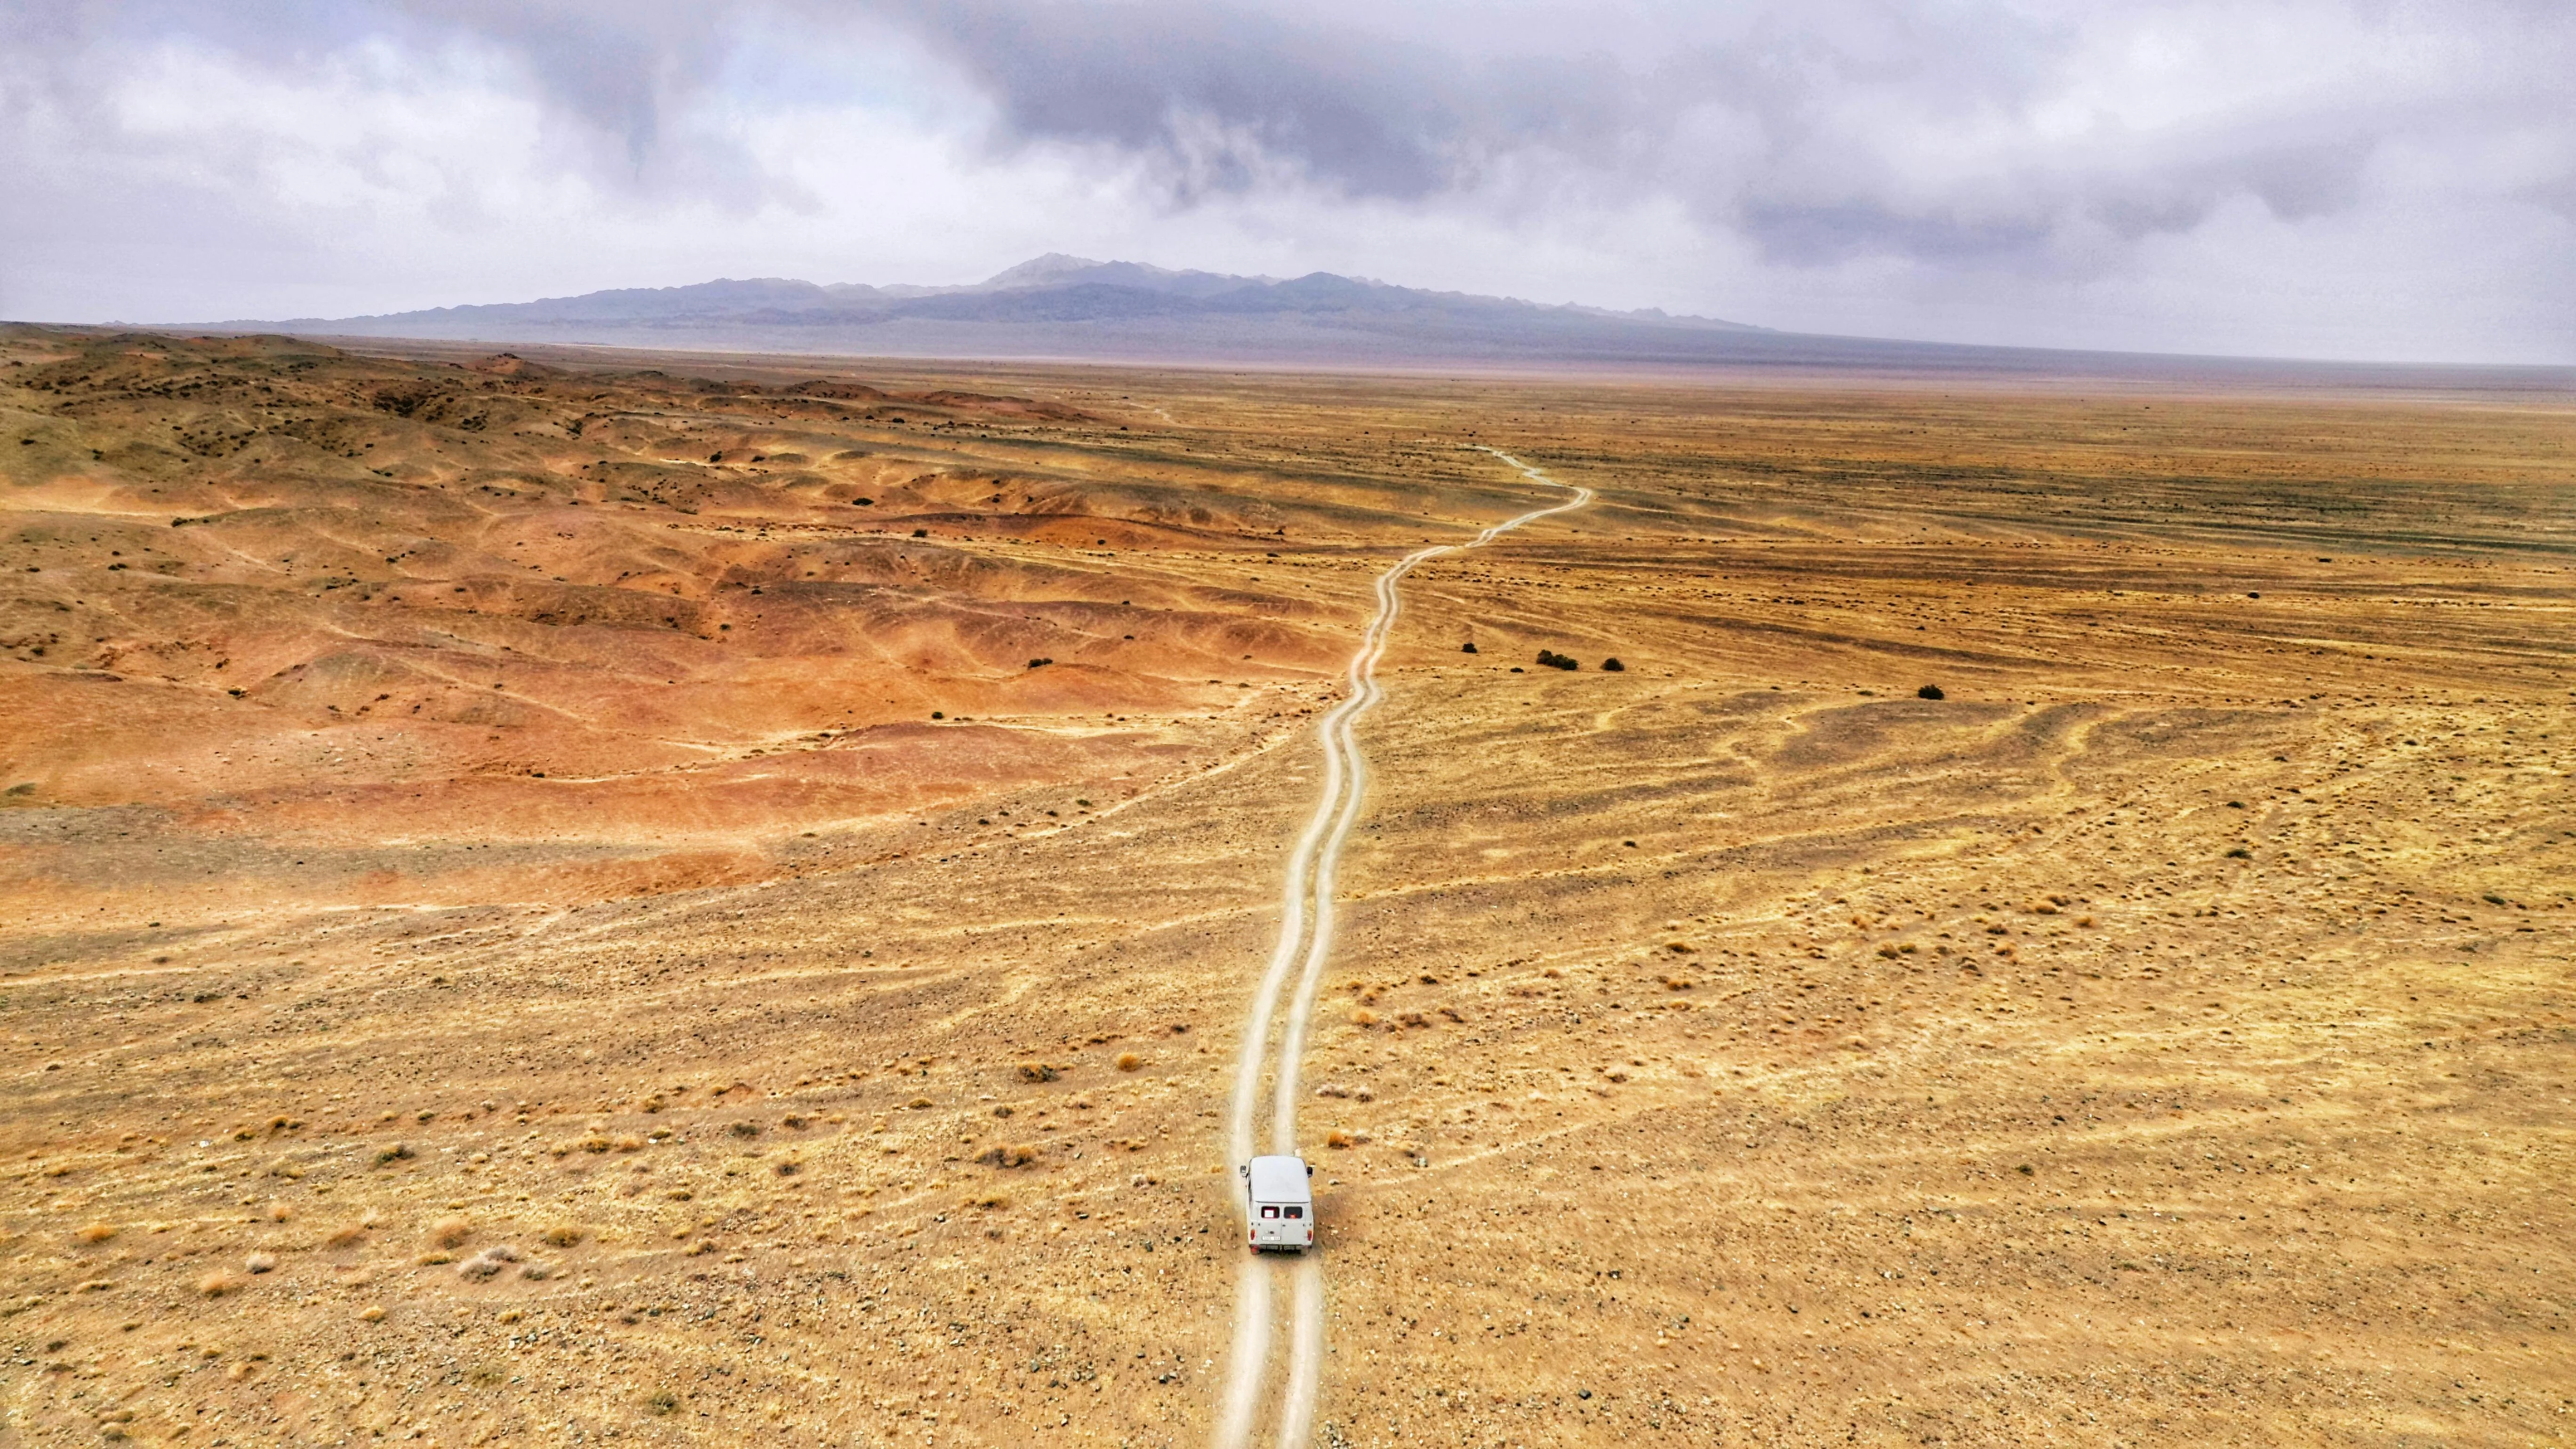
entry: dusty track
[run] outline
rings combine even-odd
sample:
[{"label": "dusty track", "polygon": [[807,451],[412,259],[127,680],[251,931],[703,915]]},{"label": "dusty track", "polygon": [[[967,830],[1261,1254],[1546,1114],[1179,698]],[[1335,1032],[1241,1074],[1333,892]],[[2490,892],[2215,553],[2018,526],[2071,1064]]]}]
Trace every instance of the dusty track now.
[{"label": "dusty track", "polygon": [[[1384,696],[1375,674],[1402,610],[1401,581],[1430,559],[1474,549],[1542,518],[1583,507],[1595,496],[1590,488],[1562,484],[1499,449],[1482,447],[1536,483],[1572,489],[1571,499],[1491,525],[1467,543],[1429,547],[1409,553],[1375,580],[1375,611],[1347,670],[1347,695],[1318,726],[1325,757],[1325,782],[1316,808],[1290,855],[1284,883],[1279,939],[1246,1015],[1231,1102],[1228,1169],[1236,1172],[1251,1158],[1265,1064],[1273,1092],[1270,1153],[1295,1154],[1300,1069],[1316,995],[1333,950],[1339,863],[1367,787],[1367,767],[1355,725]],[[1276,1419],[1278,1444],[1287,1449],[1310,1439],[1323,1354],[1324,1299],[1320,1251],[1283,1266],[1254,1256],[1245,1260],[1237,1277],[1234,1333],[1216,1442],[1228,1449],[1251,1442],[1268,1373],[1275,1279],[1290,1277],[1289,1357]],[[1271,1029],[1293,969],[1295,988],[1274,1050]]]}]

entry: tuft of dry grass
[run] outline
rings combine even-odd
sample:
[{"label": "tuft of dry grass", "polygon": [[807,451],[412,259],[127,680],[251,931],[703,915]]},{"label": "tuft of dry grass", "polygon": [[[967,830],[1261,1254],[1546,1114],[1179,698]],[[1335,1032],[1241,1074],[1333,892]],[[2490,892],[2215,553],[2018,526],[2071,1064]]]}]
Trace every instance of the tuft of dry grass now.
[{"label": "tuft of dry grass", "polygon": [[475,1281],[487,1280],[503,1271],[508,1265],[518,1262],[520,1257],[516,1249],[507,1244],[492,1244],[456,1265],[456,1271],[460,1277]]},{"label": "tuft of dry grass", "polygon": [[1115,1061],[1116,1069],[1122,1072],[1132,1072],[1140,1069],[1144,1062],[1141,1056],[1132,1052],[1119,1054]]},{"label": "tuft of dry grass", "polygon": [[369,1323],[382,1322],[387,1315],[386,1309],[380,1305],[372,1305],[360,1311],[357,1316],[361,1321]]},{"label": "tuft of dry grass", "polygon": [[118,1228],[105,1222],[93,1222],[82,1227],[74,1234],[78,1241],[87,1244],[102,1243],[117,1236]]},{"label": "tuft of dry grass", "polygon": [[295,1215],[293,1208],[284,1202],[272,1200],[265,1208],[265,1216],[272,1222],[284,1222],[292,1220]]},{"label": "tuft of dry grass", "polygon": [[453,1248],[463,1244],[471,1234],[472,1229],[467,1220],[460,1216],[449,1216],[436,1220],[429,1229],[430,1240],[440,1247]]},{"label": "tuft of dry grass", "polygon": [[341,1248],[353,1245],[363,1240],[366,1230],[363,1226],[355,1224],[347,1224],[336,1228],[327,1234],[323,1240],[326,1246],[334,1248]]},{"label": "tuft of dry grass", "polygon": [[586,1229],[578,1224],[559,1222],[547,1227],[541,1235],[543,1241],[560,1248],[574,1246],[583,1241],[588,1234]]},{"label": "tuft of dry grass", "polygon": [[277,1259],[269,1253],[257,1252],[248,1256],[245,1265],[248,1272],[255,1275],[271,1272],[277,1267]]},{"label": "tuft of dry grass", "polygon": [[1022,1144],[999,1144],[981,1154],[978,1159],[1004,1169],[1026,1166],[1037,1159],[1040,1149],[1034,1145]]},{"label": "tuft of dry grass", "polygon": [[1041,1062],[1031,1061],[1018,1064],[1017,1071],[1019,1077],[1026,1082],[1036,1083],[1058,1080],[1059,1072],[1055,1066]]},{"label": "tuft of dry grass", "polygon": [[195,1285],[197,1293],[209,1298],[217,1298],[237,1292],[248,1286],[245,1278],[227,1271],[219,1270],[207,1273],[198,1279]]}]

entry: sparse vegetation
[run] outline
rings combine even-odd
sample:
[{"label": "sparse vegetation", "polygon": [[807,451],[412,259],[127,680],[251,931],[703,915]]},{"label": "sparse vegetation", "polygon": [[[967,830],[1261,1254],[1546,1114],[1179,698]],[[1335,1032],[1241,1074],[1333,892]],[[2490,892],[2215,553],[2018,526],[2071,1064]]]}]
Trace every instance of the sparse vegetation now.
[{"label": "sparse vegetation", "polygon": [[[15,653],[9,697],[32,720],[81,722],[73,764],[22,751],[20,975],[6,982],[24,1108],[3,1313],[23,1343],[12,1423],[50,1443],[132,1406],[134,1438],[541,1440],[553,1424],[803,1442],[1079,1434],[1157,1443],[1219,1414],[1239,1188],[1224,1157],[1242,1001],[1276,942],[1277,871],[1322,785],[1311,744],[1384,563],[1520,493],[1489,458],[1408,447],[1500,411],[1620,508],[1415,574],[1363,738],[1373,770],[1298,1105],[1329,1245],[1325,1419],[1352,1441],[2009,1436],[2187,1443],[2235,1424],[2394,1423],[2444,1443],[2526,1438],[2548,1409],[2546,1264],[2569,1227],[2548,1194],[2551,993],[2576,901],[2561,902],[2567,687],[2540,656],[2575,467],[2556,405],[2206,392],[2173,412],[2145,385],[2033,401],[2009,389],[1579,388],[1389,377],[1310,409],[1299,379],[1265,375],[1261,409],[1226,413],[1203,373],[1171,445],[1090,457],[1078,426],[1034,428],[989,458],[966,427],[832,462],[865,405],[782,394],[749,358],[721,386],[625,382],[606,353],[555,396],[438,361],[418,371],[529,412],[480,435],[410,416],[337,443],[357,504],[272,440],[336,420],[327,399],[239,397],[191,344],[144,389],[69,380],[147,351],[128,337],[1,399],[90,430],[232,409],[262,441],[154,474],[132,453],[17,482]],[[1621,639],[1653,679],[1551,689],[1507,671],[1519,630]],[[2247,629],[2235,579],[2304,562],[2279,545],[2347,527],[2421,537],[2267,598]],[[1123,532],[1114,562],[1063,536],[963,522],[995,493],[1046,530],[1113,513],[1206,520]],[[1971,671],[1972,710],[1906,711],[1907,689],[1848,677],[1906,662]],[[790,448],[819,462],[704,496],[680,475]],[[1278,560],[1236,568],[1229,508],[1257,494]],[[244,338],[349,375],[414,366]],[[911,731],[950,692],[985,731]],[[1436,642],[1492,627],[1504,666]],[[1007,668],[1080,637],[1076,671]],[[2235,1372],[2227,1345],[2303,1347]],[[422,1236],[450,1212],[475,1225],[452,1249]]]},{"label": "sparse vegetation", "polygon": [[1536,662],[1542,666],[1568,671],[1578,670],[1580,666],[1579,661],[1571,656],[1543,648],[1537,652]]}]

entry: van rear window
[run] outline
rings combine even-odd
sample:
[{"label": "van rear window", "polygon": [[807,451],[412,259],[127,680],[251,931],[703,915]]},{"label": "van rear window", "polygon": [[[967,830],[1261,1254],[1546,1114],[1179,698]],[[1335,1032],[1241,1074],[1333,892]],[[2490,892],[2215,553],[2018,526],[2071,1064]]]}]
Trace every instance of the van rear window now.
[{"label": "van rear window", "polygon": [[1301,1219],[1303,1215],[1303,1207],[1292,1205],[1284,1209],[1284,1216],[1291,1219]]},{"label": "van rear window", "polygon": [[1275,1206],[1266,1205],[1261,1208],[1261,1217],[1268,1219],[1277,1219],[1280,1215],[1280,1209]]}]

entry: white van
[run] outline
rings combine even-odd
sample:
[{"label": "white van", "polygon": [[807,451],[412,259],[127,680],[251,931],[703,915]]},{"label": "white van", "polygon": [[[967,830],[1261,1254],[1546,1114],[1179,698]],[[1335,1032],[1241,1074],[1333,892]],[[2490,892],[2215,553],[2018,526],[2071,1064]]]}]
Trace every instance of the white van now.
[{"label": "white van", "polygon": [[1267,1155],[1254,1158],[1240,1169],[1247,1189],[1248,1245],[1256,1252],[1271,1250],[1302,1252],[1314,1245],[1314,1206],[1310,1183],[1313,1168],[1295,1155]]}]

